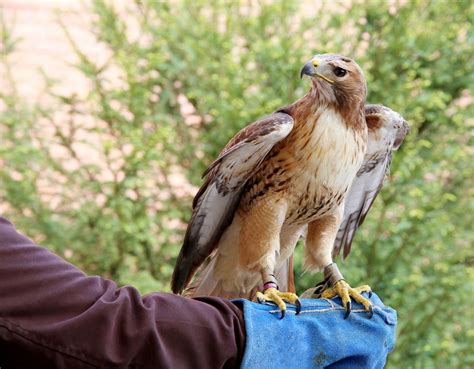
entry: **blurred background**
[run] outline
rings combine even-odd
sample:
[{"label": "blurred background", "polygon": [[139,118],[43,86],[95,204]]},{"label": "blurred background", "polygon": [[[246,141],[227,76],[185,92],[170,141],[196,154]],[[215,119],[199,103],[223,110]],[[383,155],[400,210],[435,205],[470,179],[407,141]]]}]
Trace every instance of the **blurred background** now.
[{"label": "blurred background", "polygon": [[[401,113],[413,128],[393,162],[390,178],[357,236],[349,259],[337,262],[352,285],[367,283],[399,313],[398,344],[389,358],[387,368],[474,368],[474,265],[473,64],[473,6],[470,0],[338,1],[142,1],[4,0],[0,1],[0,212],[26,234],[87,272],[136,286],[142,292],[169,291],[169,280],[190,214],[192,197],[202,182],[201,174],[232,135],[243,126],[303,96],[310,84],[297,76],[303,63],[316,53],[335,52],[354,57],[365,71],[369,88],[368,102],[384,104]],[[302,246],[296,247],[296,282],[300,293],[323,277],[302,272]]]}]

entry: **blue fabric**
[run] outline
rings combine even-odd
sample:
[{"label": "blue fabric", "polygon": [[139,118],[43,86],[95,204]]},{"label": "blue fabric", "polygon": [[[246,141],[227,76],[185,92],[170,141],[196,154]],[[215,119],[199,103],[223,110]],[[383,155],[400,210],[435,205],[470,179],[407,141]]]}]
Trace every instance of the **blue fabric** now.
[{"label": "blue fabric", "polygon": [[384,305],[375,293],[370,299],[374,305],[374,315],[370,320],[362,305],[352,302],[352,311],[349,317],[344,321],[344,310],[340,298],[328,299],[302,299],[302,312],[295,316],[295,307],[289,304],[285,318],[280,320],[278,310],[275,305],[254,303],[247,300],[237,300],[243,307],[247,336],[246,347],[241,368],[246,369],[296,368],[301,369],[311,368],[350,369],[370,369],[383,368],[388,354],[394,347],[397,317],[395,310]]}]

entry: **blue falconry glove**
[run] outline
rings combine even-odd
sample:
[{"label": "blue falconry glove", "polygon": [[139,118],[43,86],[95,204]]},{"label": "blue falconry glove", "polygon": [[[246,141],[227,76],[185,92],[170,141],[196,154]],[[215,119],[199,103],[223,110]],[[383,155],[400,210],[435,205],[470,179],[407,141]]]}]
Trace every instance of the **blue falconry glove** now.
[{"label": "blue falconry glove", "polygon": [[354,302],[352,312],[348,318],[344,319],[346,312],[339,297],[331,299],[301,299],[302,310],[297,316],[294,305],[289,305],[285,319],[279,319],[280,311],[275,305],[254,303],[247,300],[237,300],[243,307],[247,337],[245,351],[241,366],[242,369],[267,369],[280,368],[317,369],[321,368],[340,369],[374,369],[383,368],[388,355],[394,348],[397,317],[395,310],[384,305],[375,293],[369,298],[373,305],[373,317],[369,320],[367,312],[362,305]]}]

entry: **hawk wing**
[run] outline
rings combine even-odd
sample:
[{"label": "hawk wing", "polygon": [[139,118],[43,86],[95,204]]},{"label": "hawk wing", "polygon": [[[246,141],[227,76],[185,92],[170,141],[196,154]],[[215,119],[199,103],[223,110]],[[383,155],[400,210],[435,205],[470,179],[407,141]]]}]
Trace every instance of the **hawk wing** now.
[{"label": "hawk wing", "polygon": [[226,146],[219,156],[204,173],[205,182],[196,195],[193,202],[193,213],[185,235],[184,243],[179,254],[173,274],[171,286],[174,293],[180,293],[186,287],[196,270],[212,252],[226,227],[231,223],[243,191],[248,180],[259,167],[273,147],[290,133],[293,127],[293,118],[286,113],[278,112],[253,123],[241,130]]},{"label": "hawk wing", "polygon": [[388,108],[381,105],[366,105],[365,110],[367,124],[369,133],[367,150],[364,161],[346,197],[343,219],[334,244],[333,253],[333,259],[343,248],[343,258],[346,258],[350,251],[352,241],[358,228],[363,222],[376,197],[382,188],[384,180],[389,171],[393,151],[398,149],[409,130],[408,124],[399,114]]}]

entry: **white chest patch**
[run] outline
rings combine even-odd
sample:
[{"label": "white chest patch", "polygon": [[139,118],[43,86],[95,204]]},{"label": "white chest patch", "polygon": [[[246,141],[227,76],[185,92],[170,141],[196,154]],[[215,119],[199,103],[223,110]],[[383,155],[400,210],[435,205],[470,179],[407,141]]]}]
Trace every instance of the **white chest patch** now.
[{"label": "white chest patch", "polygon": [[352,129],[347,127],[343,119],[338,113],[331,109],[326,109],[319,117],[311,136],[308,149],[312,150],[313,154],[306,166],[306,170],[308,175],[313,177],[319,185],[323,185],[329,188],[337,191],[346,189],[350,185],[362,163],[365,151],[363,138]]}]

